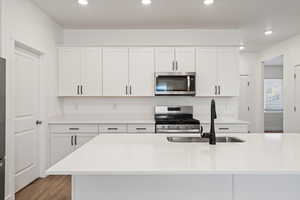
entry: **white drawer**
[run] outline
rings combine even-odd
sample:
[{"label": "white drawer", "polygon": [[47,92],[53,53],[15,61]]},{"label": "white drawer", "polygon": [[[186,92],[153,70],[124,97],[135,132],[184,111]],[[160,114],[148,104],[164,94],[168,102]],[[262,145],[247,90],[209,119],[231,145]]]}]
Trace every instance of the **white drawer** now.
[{"label": "white drawer", "polygon": [[151,124],[152,125],[148,124],[130,124],[132,125],[128,125],[128,133],[154,133],[155,131],[155,125]]},{"label": "white drawer", "polygon": [[[223,125],[217,124],[219,125],[215,125],[215,129],[216,133],[248,133],[248,125]],[[209,132],[210,130],[210,125],[206,124],[204,125],[202,125],[204,130],[204,132]]]},{"label": "white drawer", "polygon": [[99,129],[101,133],[127,133],[127,125],[125,124],[102,124],[104,125],[99,125]]},{"label": "white drawer", "polygon": [[55,133],[98,133],[98,125],[79,125],[73,124],[75,125],[68,124],[70,125],[50,125],[50,132]]}]

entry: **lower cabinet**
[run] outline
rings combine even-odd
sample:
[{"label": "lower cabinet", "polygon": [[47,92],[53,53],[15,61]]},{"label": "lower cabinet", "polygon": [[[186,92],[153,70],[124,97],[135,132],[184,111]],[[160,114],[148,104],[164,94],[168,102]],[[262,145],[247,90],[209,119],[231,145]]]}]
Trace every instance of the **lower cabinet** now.
[{"label": "lower cabinet", "polygon": [[93,133],[94,134],[84,133],[79,133],[75,134],[69,133],[64,134],[58,133],[57,134],[53,133],[51,136],[51,164],[54,164],[62,159],[92,139],[99,134]]},{"label": "lower cabinet", "polygon": [[[216,123],[215,128],[216,133],[221,133],[219,134],[226,133],[230,133],[235,134],[233,133],[239,134],[248,133],[249,129],[247,124],[234,124],[230,125],[224,124],[217,124]],[[202,125],[203,129],[204,132],[210,132],[210,124],[206,124]]]}]

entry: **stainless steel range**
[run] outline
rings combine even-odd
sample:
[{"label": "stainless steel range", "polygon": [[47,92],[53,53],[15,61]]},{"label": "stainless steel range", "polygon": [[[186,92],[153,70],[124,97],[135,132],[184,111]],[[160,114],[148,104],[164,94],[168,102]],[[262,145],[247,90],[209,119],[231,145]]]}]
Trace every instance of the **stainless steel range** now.
[{"label": "stainless steel range", "polygon": [[200,121],[193,118],[193,107],[191,106],[156,106],[155,109],[156,132],[157,133],[201,133]]}]

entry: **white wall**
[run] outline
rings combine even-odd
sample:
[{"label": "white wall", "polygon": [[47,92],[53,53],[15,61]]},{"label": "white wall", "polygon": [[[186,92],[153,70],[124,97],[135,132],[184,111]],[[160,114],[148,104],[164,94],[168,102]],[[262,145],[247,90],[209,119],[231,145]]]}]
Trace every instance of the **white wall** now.
[{"label": "white wall", "polygon": [[[100,115],[104,117],[110,117],[112,116],[122,118],[128,118],[135,119],[139,118],[150,119],[154,117],[154,106],[159,105],[192,105],[194,108],[194,113],[195,117],[201,121],[210,119],[210,104],[211,98],[187,97],[145,97],[139,98],[135,97],[111,98],[76,98],[70,97],[64,99],[64,115],[79,114]],[[237,98],[216,98],[216,103],[217,109],[218,119],[229,118],[238,119],[238,102]]]},{"label": "white wall", "polygon": [[163,30],[157,29],[159,30],[64,30],[64,44],[72,46],[88,45],[95,46],[93,45],[102,46],[120,46],[159,45],[157,46],[163,45],[167,46],[180,45],[209,46],[239,46],[241,40],[241,36],[240,31],[236,30],[201,30],[197,29],[177,30]]},{"label": "white wall", "polygon": [[[13,75],[12,70],[12,66],[14,45],[13,40],[17,41],[42,53],[43,55],[43,63],[41,67],[42,71],[41,78],[42,85],[41,92],[43,96],[41,104],[41,119],[47,122],[47,115],[55,115],[60,113],[60,104],[57,97],[57,86],[58,80],[57,71],[57,44],[61,42],[63,37],[62,33],[62,29],[29,0],[2,0],[3,2],[2,8],[3,26],[1,33],[3,36],[3,47],[2,56],[7,58],[7,123],[7,170],[9,177],[7,177],[6,190],[7,197],[13,198],[14,188],[14,148],[13,125],[13,111],[11,87]],[[44,137],[44,143],[47,136],[46,122],[41,128],[40,134]],[[41,163],[42,168],[46,163],[46,153],[42,148]]]},{"label": "white wall", "polygon": [[[297,122],[297,117],[294,111],[294,71],[294,67],[296,64],[300,64],[299,60],[300,50],[299,52],[300,46],[300,34],[288,40],[284,41],[265,50],[261,52],[260,57],[261,62],[283,55],[284,57],[284,78],[283,76],[284,82],[283,90],[284,102],[284,132],[288,133],[291,132],[298,132],[300,129],[299,122]],[[262,68],[260,68],[258,74],[259,74],[258,79],[258,83],[263,79],[263,75]],[[262,95],[258,97],[258,105],[259,103],[263,111],[263,104],[261,105],[260,103],[263,99],[263,93],[260,94]],[[256,114],[261,115],[261,112]],[[263,88],[262,85],[259,87]],[[261,116],[256,116],[259,117]]]}]

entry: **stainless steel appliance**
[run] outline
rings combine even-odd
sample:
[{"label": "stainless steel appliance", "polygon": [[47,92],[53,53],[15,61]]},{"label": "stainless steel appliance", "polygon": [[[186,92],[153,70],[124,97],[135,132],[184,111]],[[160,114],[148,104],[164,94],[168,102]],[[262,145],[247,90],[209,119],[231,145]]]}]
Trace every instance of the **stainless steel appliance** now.
[{"label": "stainless steel appliance", "polygon": [[158,96],[195,96],[196,92],[195,93],[196,77],[196,73],[193,72],[187,73],[169,72],[171,73],[156,73],[155,76],[155,95]]},{"label": "stainless steel appliance", "polygon": [[5,103],[6,93],[6,78],[5,80],[6,74],[5,63],[5,59],[1,58],[0,59],[0,200],[4,200],[5,186],[5,126],[6,120],[5,115],[6,107]]},{"label": "stainless steel appliance", "polygon": [[201,130],[200,121],[193,118],[193,107],[191,106],[157,106],[156,105],[155,110],[156,134],[157,133],[199,133],[199,135],[202,131]]}]

